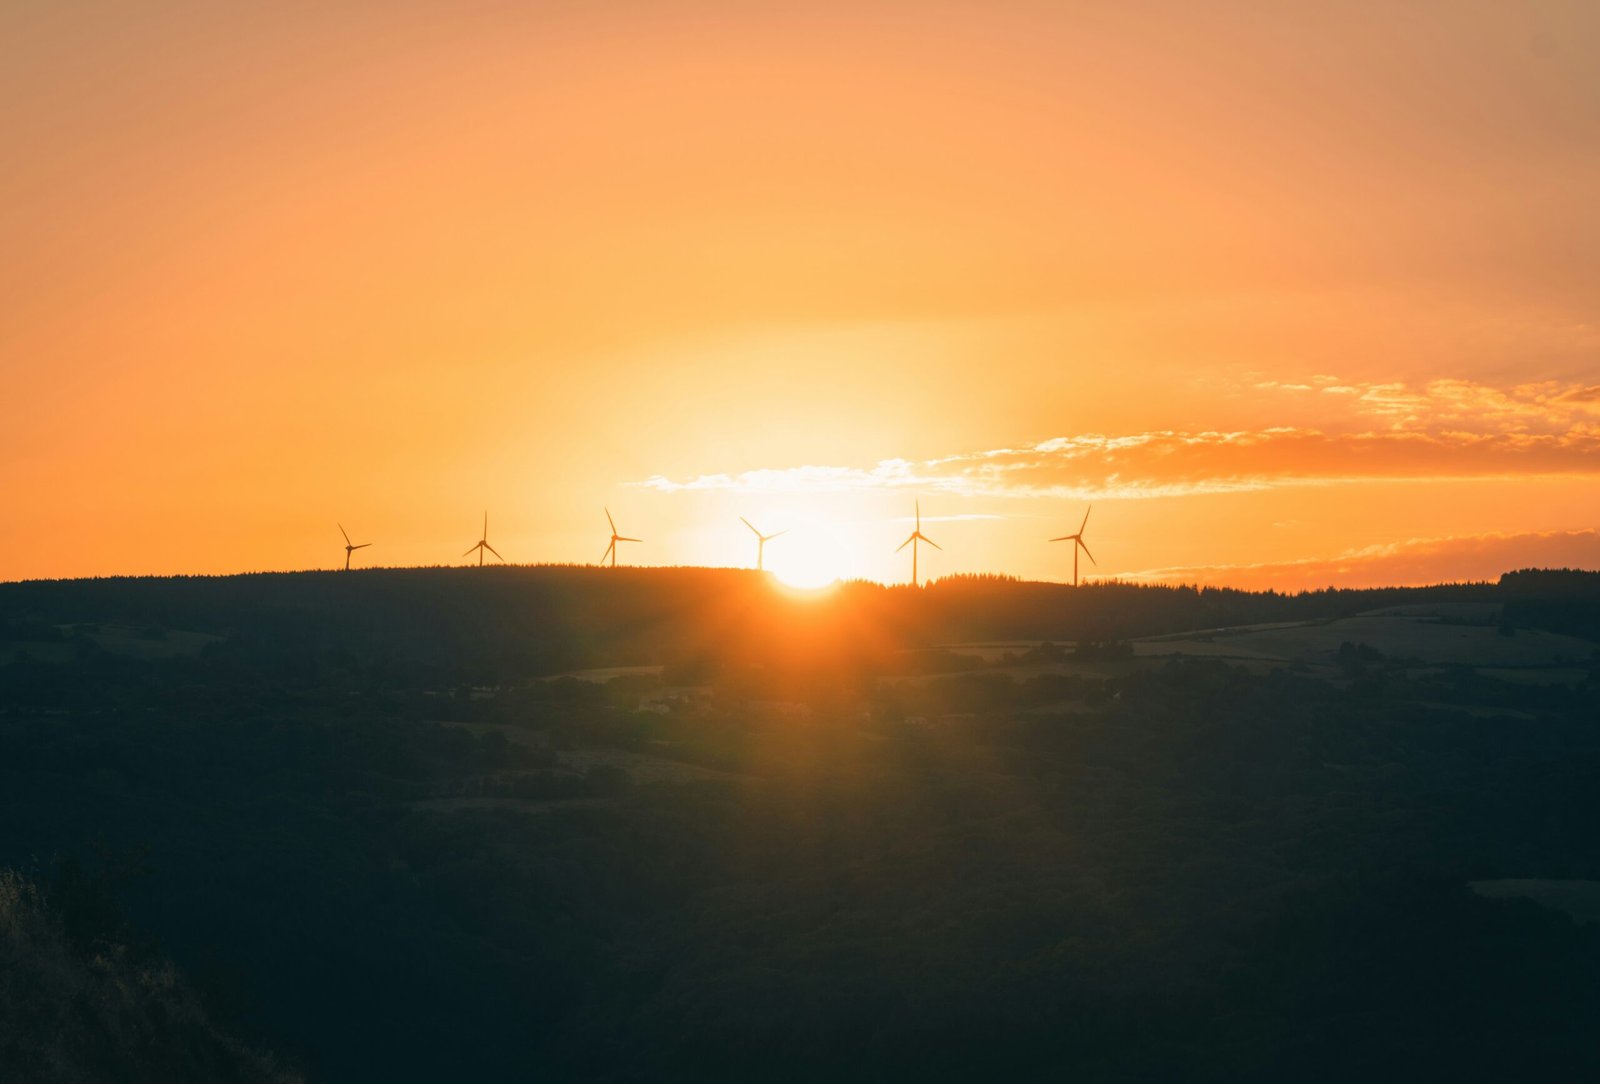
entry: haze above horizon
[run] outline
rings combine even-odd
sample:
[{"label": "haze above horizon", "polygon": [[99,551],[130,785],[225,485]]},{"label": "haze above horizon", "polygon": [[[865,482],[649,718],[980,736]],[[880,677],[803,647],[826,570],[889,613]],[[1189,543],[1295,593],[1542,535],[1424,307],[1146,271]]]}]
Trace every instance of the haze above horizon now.
[{"label": "haze above horizon", "polygon": [[0,177],[0,376],[0,579],[339,567],[351,532],[373,564],[447,564],[486,529],[508,561],[593,563],[607,544],[606,507],[630,537],[622,563],[752,565],[758,547],[739,517],[782,537],[763,556],[780,579],[907,579],[914,502],[941,548],[921,552],[923,578],[973,571],[1070,581],[1067,535],[1094,504],[1084,575],[1290,589],[1487,579],[1517,567],[1600,567],[1600,28],[1600,7],[1587,2],[1264,5],[1225,0],[1128,6],[931,4],[452,6],[400,2],[272,12],[163,3],[93,12],[71,5],[13,5],[0,12],[0,134],[12,152]]}]

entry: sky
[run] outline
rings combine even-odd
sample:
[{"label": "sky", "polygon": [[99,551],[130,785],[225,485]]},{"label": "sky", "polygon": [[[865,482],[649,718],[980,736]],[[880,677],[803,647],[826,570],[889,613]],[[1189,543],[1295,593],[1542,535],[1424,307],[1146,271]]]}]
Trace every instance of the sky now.
[{"label": "sky", "polygon": [[739,515],[772,533],[766,564],[789,582],[909,576],[904,539],[921,502],[925,577],[977,571],[1070,581],[1072,533],[1090,507],[1085,576],[1287,589],[1491,578],[1518,566],[1600,567],[1600,11],[1590,0],[1503,2],[781,3],[17,3],[0,16],[0,579],[338,567],[347,527],[365,564],[452,564],[481,534],[512,563],[598,561],[615,515],[628,564],[751,564],[756,546]]}]

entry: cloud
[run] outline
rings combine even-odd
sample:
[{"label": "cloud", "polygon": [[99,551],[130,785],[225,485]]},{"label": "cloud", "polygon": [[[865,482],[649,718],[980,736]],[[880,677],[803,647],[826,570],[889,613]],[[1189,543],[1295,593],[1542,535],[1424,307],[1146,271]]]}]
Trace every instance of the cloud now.
[{"label": "cloud", "polygon": [[888,458],[871,466],[809,465],[701,475],[680,480],[657,475],[635,484],[665,492],[720,490],[751,493],[796,494],[887,489],[920,489],[970,497],[1065,498],[1148,498],[1380,480],[1452,480],[1600,474],[1600,388],[1547,382],[1502,388],[1458,380],[1438,380],[1416,389],[1398,383],[1352,384],[1321,374],[1300,383],[1257,382],[1254,386],[1276,396],[1332,396],[1325,427],[1276,426],[1230,431],[1158,430],[1118,435],[1081,434],[921,461]]},{"label": "cloud", "polygon": [[1398,384],[1356,386],[1354,403],[1357,410],[1408,427],[1440,427],[1465,426],[1494,431],[1557,432],[1571,427],[1600,404],[1595,388],[1578,387],[1553,381],[1522,384],[1507,389],[1456,379],[1438,379],[1414,391]]},{"label": "cloud", "polygon": [[1347,551],[1333,557],[1268,563],[1177,567],[1126,573],[1120,578],[1155,583],[1222,585],[1250,589],[1298,590],[1326,586],[1350,588],[1419,585],[1447,582],[1496,580],[1502,572],[1529,567],[1600,568],[1600,531],[1580,531],[1481,535],[1411,540]]}]

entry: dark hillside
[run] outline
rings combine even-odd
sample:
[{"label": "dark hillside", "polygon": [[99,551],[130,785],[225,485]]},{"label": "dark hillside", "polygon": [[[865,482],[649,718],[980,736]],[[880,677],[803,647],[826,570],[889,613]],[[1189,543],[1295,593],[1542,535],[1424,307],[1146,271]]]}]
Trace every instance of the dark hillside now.
[{"label": "dark hillside", "polygon": [[[139,994],[120,1016],[165,1046],[99,1046],[132,1066],[124,1079],[250,1079],[251,1049],[274,1050],[311,1080],[1101,1080],[1594,1079],[1600,1065],[1600,810],[1600,645],[1532,629],[1586,627],[1588,578],[1520,572],[1495,585],[1284,595],[958,578],[919,591],[860,584],[800,597],[740,570],[509,568],[0,584],[0,865],[64,890],[57,920],[18,910],[45,949],[85,927],[194,978],[171,998],[83,955],[69,973]],[[22,1034],[40,1001],[0,999],[0,1036]],[[22,1079],[35,1048],[0,1041],[0,1080]],[[927,644],[1049,640],[973,656]],[[652,668],[551,679],[553,671],[647,663]],[[1428,644],[1455,645],[1451,662],[1423,656]],[[120,874],[81,892],[107,860]],[[1124,636],[1198,631],[1132,645]]]},{"label": "dark hillside", "polygon": [[447,674],[470,673],[482,681],[587,668],[768,654],[858,656],[877,648],[977,641],[1110,639],[1265,622],[1326,619],[1405,602],[1497,601],[1501,591],[1488,584],[1361,591],[1333,590],[1291,595],[1105,583],[1076,588],[997,577],[953,577],[919,590],[853,582],[819,598],[787,593],[756,572],[725,569],[606,569],[546,566],[259,574],[224,577],[128,578],[0,584],[0,626],[16,641],[54,626],[102,623],[204,632],[224,638],[217,653],[292,666],[316,656],[390,668],[395,678],[438,682]]}]

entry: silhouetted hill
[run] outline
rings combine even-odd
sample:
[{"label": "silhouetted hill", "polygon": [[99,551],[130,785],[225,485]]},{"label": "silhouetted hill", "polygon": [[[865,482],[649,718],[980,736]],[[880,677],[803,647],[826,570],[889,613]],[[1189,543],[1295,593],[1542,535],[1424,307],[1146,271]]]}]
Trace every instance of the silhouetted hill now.
[{"label": "silhouetted hill", "polygon": [[[805,597],[743,570],[546,568],[405,570],[0,584],[0,869],[51,870],[52,913],[14,879],[0,971],[0,1081],[26,1080],[59,1035],[94,1079],[247,1079],[260,1065],[227,1037],[284,1055],[312,1080],[953,1080],[1246,1081],[1386,1079],[1596,1079],[1600,1069],[1600,927],[1560,903],[1600,897],[1600,660],[1588,642],[1527,629],[1592,621],[1593,577],[1522,571],[1493,584],[1291,595],[1106,584],[1074,587],[960,576],[917,590],[856,583]],[[981,641],[1040,641],[963,652],[904,649]],[[656,667],[548,679],[554,671],[638,663]],[[167,958],[194,977],[193,995],[162,978]],[[114,877],[87,876],[88,855],[111,855]]]},{"label": "silhouetted hill", "polygon": [[1099,583],[1078,587],[983,576],[948,577],[919,590],[856,582],[814,596],[787,592],[761,574],[744,570],[693,568],[637,569],[543,566],[253,574],[221,577],[119,578],[0,584],[0,625],[15,642],[61,626],[112,622],[135,628],[190,630],[221,638],[207,651],[256,666],[348,665],[385,670],[394,680],[439,681],[464,675],[487,684],[505,677],[640,663],[696,663],[729,657],[760,662],[839,656],[864,663],[884,648],[959,642],[1022,640],[1112,640],[1160,633],[1277,621],[1327,619],[1407,603],[1518,600],[1526,623],[1546,619],[1542,603],[1566,605],[1572,589],[1566,580],[1550,583],[1548,592],[1532,574],[1513,574],[1501,583],[1369,590],[1324,590],[1291,595],[1226,589]]}]

